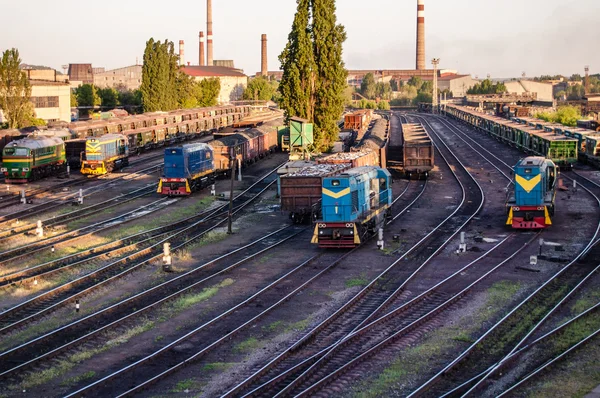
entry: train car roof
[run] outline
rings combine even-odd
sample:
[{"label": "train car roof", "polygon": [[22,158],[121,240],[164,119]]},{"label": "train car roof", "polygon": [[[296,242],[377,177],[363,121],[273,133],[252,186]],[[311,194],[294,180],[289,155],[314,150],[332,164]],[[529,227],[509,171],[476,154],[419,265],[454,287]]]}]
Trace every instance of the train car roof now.
[{"label": "train car roof", "polygon": [[5,147],[10,148],[20,147],[21,148],[36,149],[64,144],[64,141],[58,137],[34,135],[32,134],[20,140],[8,143]]},{"label": "train car roof", "polygon": [[93,140],[101,142],[107,142],[119,139],[123,139],[127,140],[127,137],[123,134],[113,133],[109,133],[111,134],[107,134],[97,137],[87,137],[86,140]]}]

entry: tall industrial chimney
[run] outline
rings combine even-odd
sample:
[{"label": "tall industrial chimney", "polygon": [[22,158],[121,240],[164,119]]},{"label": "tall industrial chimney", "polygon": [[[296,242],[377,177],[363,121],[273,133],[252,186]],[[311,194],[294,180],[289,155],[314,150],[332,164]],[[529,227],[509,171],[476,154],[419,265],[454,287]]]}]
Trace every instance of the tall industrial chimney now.
[{"label": "tall industrial chimney", "polygon": [[184,40],[180,40],[179,43],[179,64],[180,66],[185,65],[184,46]]},{"label": "tall industrial chimney", "polygon": [[262,34],[261,39],[262,46],[261,53],[261,75],[266,77],[268,74],[267,52],[267,36],[266,34]]},{"label": "tall industrial chimney", "polygon": [[213,42],[212,19],[212,0],[207,0],[207,66],[213,66]]},{"label": "tall industrial chimney", "polygon": [[425,17],[424,0],[417,0],[418,5],[417,12],[417,37],[416,60],[416,70],[423,70],[426,68],[425,53]]},{"label": "tall industrial chimney", "polygon": [[199,65],[204,67],[205,63],[205,57],[204,50],[205,52],[204,39],[204,32],[200,30],[199,35]]}]

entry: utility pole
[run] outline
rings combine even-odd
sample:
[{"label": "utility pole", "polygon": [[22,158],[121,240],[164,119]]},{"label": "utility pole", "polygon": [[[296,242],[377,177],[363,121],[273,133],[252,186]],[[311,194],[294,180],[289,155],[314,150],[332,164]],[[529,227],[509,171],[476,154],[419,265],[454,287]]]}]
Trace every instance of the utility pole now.
[{"label": "utility pole", "polygon": [[233,207],[234,185],[236,165],[237,161],[235,152],[237,147],[237,140],[233,148],[233,152],[230,160],[231,164],[231,174],[230,197],[229,201],[228,222],[228,229],[227,234],[232,234],[232,215]]},{"label": "utility pole", "polygon": [[431,60],[434,68],[433,84],[432,103],[432,113],[435,114],[437,113],[438,101],[438,89],[437,68],[440,60],[439,58],[435,58]]},{"label": "utility pole", "polygon": [[587,64],[584,68],[585,74],[584,90],[586,95],[587,94],[589,93],[589,67]]}]

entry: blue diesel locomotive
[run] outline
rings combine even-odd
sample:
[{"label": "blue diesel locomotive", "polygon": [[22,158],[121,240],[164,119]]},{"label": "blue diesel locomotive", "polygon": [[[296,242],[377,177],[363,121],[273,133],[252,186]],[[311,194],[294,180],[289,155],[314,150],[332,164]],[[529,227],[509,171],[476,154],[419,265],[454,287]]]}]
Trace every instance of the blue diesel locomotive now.
[{"label": "blue diesel locomotive", "polygon": [[174,147],[165,149],[164,156],[164,172],[163,176],[159,181],[157,193],[170,196],[182,196],[189,195],[193,192],[214,183],[215,179],[215,173],[213,149],[210,145],[202,143],[188,144],[179,147]]},{"label": "blue diesel locomotive", "polygon": [[351,169],[339,175],[322,179],[322,220],[318,221],[315,227],[312,242],[324,248],[352,248],[361,244],[367,236],[375,233],[379,227],[383,227],[385,220],[391,216],[392,192],[391,186],[392,180],[390,173],[385,169],[372,166],[366,166]]},{"label": "blue diesel locomotive", "polygon": [[506,203],[508,216],[506,224],[516,229],[541,229],[552,225],[551,218],[554,214],[557,175],[559,170],[552,160],[537,156],[535,157],[527,157],[519,161],[514,168],[514,191]]}]

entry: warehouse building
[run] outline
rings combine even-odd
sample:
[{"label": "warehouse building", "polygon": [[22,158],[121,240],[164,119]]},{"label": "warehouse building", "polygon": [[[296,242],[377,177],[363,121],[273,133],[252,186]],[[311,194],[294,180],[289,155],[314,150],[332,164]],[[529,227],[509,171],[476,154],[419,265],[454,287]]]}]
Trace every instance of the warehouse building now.
[{"label": "warehouse building", "polygon": [[193,77],[197,81],[213,78],[219,78],[221,84],[221,88],[218,100],[219,104],[225,104],[234,101],[241,100],[244,91],[247,86],[248,78],[241,70],[218,66],[186,66],[181,67],[181,71],[189,76]]},{"label": "warehouse building", "polygon": [[93,77],[94,85],[100,88],[124,88],[128,90],[135,90],[140,88],[142,80],[142,65],[133,65],[131,66],[100,72],[94,73]]}]

